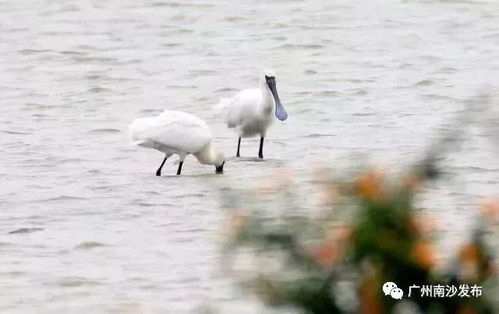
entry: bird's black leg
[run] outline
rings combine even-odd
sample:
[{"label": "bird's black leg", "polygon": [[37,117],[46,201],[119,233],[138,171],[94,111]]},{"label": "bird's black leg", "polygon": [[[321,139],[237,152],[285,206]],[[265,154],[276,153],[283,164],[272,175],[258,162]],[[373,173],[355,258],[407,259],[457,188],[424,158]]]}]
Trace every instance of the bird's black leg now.
[{"label": "bird's black leg", "polygon": [[165,157],[160,166],[157,170],[156,172],[156,176],[161,176],[161,172],[162,168],[166,161],[168,157]]},{"label": "bird's black leg", "polygon": [[263,149],[264,137],[261,137],[260,140],[259,155],[258,153],[259,158],[263,159]]},{"label": "bird's black leg", "polygon": [[240,151],[241,137],[239,137],[238,140],[238,145],[237,150],[236,157],[240,157]]},{"label": "bird's black leg", "polygon": [[179,166],[177,171],[177,175],[180,175],[181,173],[182,168],[183,164],[183,161],[180,161]]}]

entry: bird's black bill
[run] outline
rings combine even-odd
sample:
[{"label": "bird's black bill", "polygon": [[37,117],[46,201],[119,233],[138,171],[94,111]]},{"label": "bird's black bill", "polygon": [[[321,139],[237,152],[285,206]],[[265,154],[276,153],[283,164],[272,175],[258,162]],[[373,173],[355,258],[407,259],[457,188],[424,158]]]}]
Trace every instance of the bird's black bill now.
[{"label": "bird's black bill", "polygon": [[286,111],[281,103],[276,87],[275,77],[270,77],[266,76],[266,82],[270,89],[275,101],[275,107],[276,105],[275,111],[275,115],[279,120],[283,121],[287,119],[288,115]]},{"label": "bird's black bill", "polygon": [[225,162],[225,161],[221,164],[223,165],[217,166],[216,167],[216,174],[223,174],[223,170]]}]

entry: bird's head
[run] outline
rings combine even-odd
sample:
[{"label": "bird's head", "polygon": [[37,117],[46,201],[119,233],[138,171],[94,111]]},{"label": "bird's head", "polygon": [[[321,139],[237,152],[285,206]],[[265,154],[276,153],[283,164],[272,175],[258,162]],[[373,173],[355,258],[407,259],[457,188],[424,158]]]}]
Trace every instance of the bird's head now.
[{"label": "bird's head", "polygon": [[214,157],[216,174],[223,174],[223,172],[225,161],[225,157],[222,151],[218,150],[219,149],[214,148]]},{"label": "bird's head", "polygon": [[268,69],[263,72],[262,82],[263,82],[269,89],[274,99],[275,107],[275,115],[279,120],[283,121],[287,119],[288,115],[286,111],[281,103],[277,90],[276,84],[275,73],[272,69]]},{"label": "bird's head", "polygon": [[263,72],[263,76],[266,77],[274,77],[275,79],[276,74],[275,76],[275,71],[271,69],[265,69]]}]

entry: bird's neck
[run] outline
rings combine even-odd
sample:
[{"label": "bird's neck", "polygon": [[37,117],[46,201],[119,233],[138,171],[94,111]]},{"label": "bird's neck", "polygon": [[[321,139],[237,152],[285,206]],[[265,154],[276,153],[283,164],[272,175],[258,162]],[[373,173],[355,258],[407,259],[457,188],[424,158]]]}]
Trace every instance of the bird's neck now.
[{"label": "bird's neck", "polygon": [[260,83],[260,87],[262,94],[263,106],[262,110],[271,112],[273,108],[273,97],[269,87],[268,86],[267,84],[263,79]]},{"label": "bird's neck", "polygon": [[213,147],[211,143],[208,143],[207,145],[203,147],[200,151],[194,154],[193,154],[200,163],[207,165],[215,165],[216,163],[216,158],[215,154],[213,150]]}]

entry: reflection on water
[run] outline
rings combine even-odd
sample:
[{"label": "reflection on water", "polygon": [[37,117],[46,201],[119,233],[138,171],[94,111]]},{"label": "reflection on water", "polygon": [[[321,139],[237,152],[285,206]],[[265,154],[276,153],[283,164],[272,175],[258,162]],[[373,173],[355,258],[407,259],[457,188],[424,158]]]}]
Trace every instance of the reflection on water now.
[{"label": "reflection on water", "polygon": [[[1,180],[0,251],[2,257],[0,311],[7,313],[43,312],[47,313],[86,312],[150,313],[185,312],[208,299],[220,300],[228,313],[252,312],[253,308],[232,290],[217,269],[219,253],[215,236],[223,214],[219,207],[217,186],[249,186],[276,167],[293,166],[304,187],[310,182],[309,170],[318,163],[332,160],[335,165],[348,167],[350,154],[367,154],[387,166],[409,163],[456,112],[461,111],[463,101],[485,82],[494,82],[499,65],[495,53],[499,44],[499,4],[492,2],[434,2],[342,1],[332,4],[315,1],[245,3],[221,1],[109,1],[101,3],[82,1],[69,3],[36,0],[0,2],[1,35],[0,82],[0,176]],[[227,156],[235,154],[237,140],[211,112],[211,106],[238,89],[256,85],[260,69],[269,65],[276,70],[280,96],[291,117],[284,123],[275,123],[268,135],[265,161],[253,162],[258,150],[258,139],[242,141],[243,159],[227,163],[224,176],[212,175],[210,170],[187,157],[183,177],[153,175],[162,157],[159,153],[128,146],[126,127],[133,118],[155,114],[166,108],[190,111],[207,120]],[[472,207],[480,196],[497,192],[499,183],[499,163],[488,141],[495,135],[474,130],[463,151],[449,156],[446,164],[449,175],[460,174],[452,183],[435,191],[433,201],[421,207],[442,216],[451,237],[463,234],[473,217]],[[165,166],[165,174],[176,171],[171,162]]]}]

